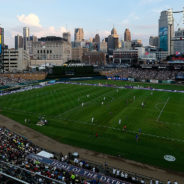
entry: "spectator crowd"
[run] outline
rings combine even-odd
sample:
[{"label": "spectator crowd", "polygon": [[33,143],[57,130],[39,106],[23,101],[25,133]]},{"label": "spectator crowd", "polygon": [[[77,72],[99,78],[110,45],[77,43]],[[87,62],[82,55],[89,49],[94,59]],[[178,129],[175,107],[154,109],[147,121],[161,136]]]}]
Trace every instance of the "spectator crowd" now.
[{"label": "spectator crowd", "polygon": [[27,83],[34,82],[32,80],[28,80],[21,78],[16,78],[10,77],[12,78],[8,77],[2,76],[0,78],[0,87],[7,86],[14,86],[19,84],[20,83]]},{"label": "spectator crowd", "polygon": [[150,69],[132,68],[122,68],[120,69],[115,69],[108,71],[106,71],[102,72],[102,74],[109,77],[113,77],[118,76],[122,78],[132,78],[142,80],[149,80],[153,79],[158,80],[175,80],[175,78],[178,73],[178,71],[170,70],[158,70]]},{"label": "spectator crowd", "polygon": [[[78,175],[72,172],[69,172],[65,170],[56,168],[46,164],[44,164],[34,159],[29,159],[27,156],[31,153],[36,154],[43,150],[43,149],[35,145],[25,137],[16,134],[5,128],[0,128],[0,177],[1,183],[19,183],[18,180],[20,180],[32,184],[52,184],[56,183],[71,184],[75,183],[78,184],[97,184],[102,182],[98,180],[91,180]],[[154,180],[137,176],[127,172],[121,171],[120,169],[108,167],[107,163],[104,164],[104,171],[100,166],[95,164],[88,161],[82,160],[77,157],[73,156],[73,154],[69,153],[67,155],[52,153],[55,157],[53,159],[73,165],[84,169],[89,170],[95,173],[100,173],[104,172],[104,175],[112,177],[125,182],[134,183],[141,183],[160,184],[159,180]],[[12,178],[16,179],[16,181],[12,182]]]}]

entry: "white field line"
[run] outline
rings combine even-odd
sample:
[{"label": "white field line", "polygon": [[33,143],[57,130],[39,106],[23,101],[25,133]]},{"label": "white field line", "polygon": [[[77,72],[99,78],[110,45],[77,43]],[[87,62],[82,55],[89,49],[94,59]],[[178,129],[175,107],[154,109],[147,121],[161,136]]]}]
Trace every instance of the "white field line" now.
[{"label": "white field line", "polygon": [[[88,125],[94,126],[102,128],[112,129],[113,130],[122,131],[122,129],[114,127],[102,125],[98,125],[98,124],[86,122],[82,121],[72,120],[64,118],[58,118],[62,120],[71,122],[76,123]],[[183,139],[179,139],[173,138],[163,136],[153,135],[155,134],[143,133],[142,131],[141,135],[146,136],[152,137],[165,140],[169,141],[178,142],[182,142],[183,144],[184,140]],[[126,132],[131,134],[135,134],[140,133],[135,131],[130,130],[126,130]],[[122,133],[124,133],[123,131]]]},{"label": "white field line", "polygon": [[[106,97],[111,98],[111,100],[112,102],[113,98],[109,96],[105,95],[107,94],[112,92],[113,91],[108,91],[106,92],[101,95],[87,101],[84,101],[84,105],[85,103],[84,107],[89,104],[94,104],[97,102],[93,102],[96,100],[101,98],[105,96]],[[58,116],[58,118],[67,113],[72,111],[81,107],[81,102],[80,104],[70,109],[65,111],[62,113],[56,115],[57,118]]]},{"label": "white field line", "polygon": [[164,105],[157,118],[157,121],[159,121],[160,117],[162,114],[170,98],[169,96],[168,98]]},{"label": "white field line", "polygon": [[[102,125],[97,124],[88,122],[81,121],[77,120],[73,120],[66,118],[61,118],[61,117],[59,118],[53,117],[52,120],[62,120],[74,123],[83,124],[87,125],[94,126],[102,128],[112,129],[113,130],[122,131],[122,129],[114,127]],[[146,136],[152,137],[165,140],[175,142],[180,142],[184,143],[184,140],[183,139],[179,139],[173,138],[163,136],[153,135],[155,134],[143,133],[142,131],[141,135]],[[140,133],[135,131],[130,130],[126,130],[126,132],[131,134],[135,134]],[[163,123],[168,123],[166,122],[160,122]],[[31,114],[31,112],[29,112],[30,114]],[[32,114],[36,114],[34,113],[32,113]],[[16,112],[15,110],[14,112]],[[124,133],[123,131],[122,133]]]}]

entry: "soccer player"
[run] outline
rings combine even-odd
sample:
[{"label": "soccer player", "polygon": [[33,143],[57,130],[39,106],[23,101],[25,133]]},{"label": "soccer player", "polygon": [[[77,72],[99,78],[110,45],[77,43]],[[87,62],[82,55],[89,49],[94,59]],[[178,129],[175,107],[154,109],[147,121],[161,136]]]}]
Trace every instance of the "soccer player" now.
[{"label": "soccer player", "polygon": [[123,127],[123,131],[126,131],[127,127],[125,124]]},{"label": "soccer player", "polygon": [[83,101],[81,105],[82,105],[83,108],[84,104]]},{"label": "soccer player", "polygon": [[121,125],[121,119],[119,119],[119,125]]},{"label": "soccer player", "polygon": [[144,102],[143,101],[141,105],[143,109],[144,106]]},{"label": "soccer player", "polygon": [[96,139],[98,137],[98,133],[96,131]]},{"label": "soccer player", "polygon": [[139,128],[139,136],[141,133],[141,128]]},{"label": "soccer player", "polygon": [[94,121],[94,117],[93,116],[91,120],[93,124]]},{"label": "soccer player", "polygon": [[136,136],[136,142],[138,142],[138,138],[139,138],[137,133]]}]

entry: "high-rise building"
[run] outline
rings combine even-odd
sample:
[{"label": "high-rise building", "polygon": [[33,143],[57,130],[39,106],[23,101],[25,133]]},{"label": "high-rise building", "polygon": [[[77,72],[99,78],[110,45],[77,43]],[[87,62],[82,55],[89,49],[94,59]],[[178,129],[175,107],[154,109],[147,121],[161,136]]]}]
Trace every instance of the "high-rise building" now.
[{"label": "high-rise building", "polygon": [[184,29],[179,29],[175,32],[175,36],[174,41],[175,39],[174,44],[174,53],[184,53]]},{"label": "high-rise building", "polygon": [[23,44],[24,50],[27,50],[27,41],[29,37],[29,28],[28,27],[24,27],[23,30]]},{"label": "high-rise building", "polygon": [[24,27],[23,30],[23,37],[29,37],[30,35],[29,28],[28,27]]},{"label": "high-rise building", "polygon": [[132,40],[131,43],[132,48],[138,47],[142,47],[143,46],[142,41],[143,40]]},{"label": "high-rise building", "polygon": [[113,27],[112,31],[111,29],[111,34],[108,38],[108,51],[113,50],[119,48],[119,37],[115,28]]},{"label": "high-rise building", "polygon": [[79,42],[83,41],[84,39],[84,35],[83,28],[76,28],[75,30],[74,37],[74,41]]},{"label": "high-rise building", "polygon": [[29,53],[31,60],[33,57],[33,43],[38,41],[37,37],[33,35],[31,36],[29,36],[27,40],[27,45],[26,45],[28,53]]},{"label": "high-rise building", "polygon": [[0,71],[1,69],[4,70],[3,67],[4,69],[3,64],[3,55],[4,41],[4,28],[1,28],[0,26]]},{"label": "high-rise building", "polygon": [[64,40],[65,38],[70,44],[71,42],[71,36],[70,32],[64,32],[63,35]]},{"label": "high-rise building", "polygon": [[128,28],[125,30],[124,37],[124,41],[126,42],[130,42],[131,40],[131,34],[129,29]]},{"label": "high-rise building", "polygon": [[35,42],[39,40],[38,39],[37,36],[31,35],[33,36],[29,36],[28,40],[31,41]]},{"label": "high-rise building", "polygon": [[23,48],[23,37],[19,35],[15,36],[15,49]]},{"label": "high-rise building", "polygon": [[[163,50],[164,51],[168,51],[169,54],[172,54],[173,52],[173,42],[171,41],[174,35],[174,20],[173,16],[171,17],[170,17],[171,15],[170,16],[170,11],[168,10],[166,11],[162,11],[160,16],[159,23],[159,48]],[[172,22],[170,24],[170,18],[171,18],[172,18]]]},{"label": "high-rise building", "polygon": [[99,34],[96,34],[94,40],[93,38],[93,42],[98,43],[100,43],[100,38]]},{"label": "high-rise building", "polygon": [[150,36],[149,41],[149,45],[152,46],[158,47],[158,37],[156,36]]},{"label": "high-rise building", "polygon": [[20,71],[27,70],[28,68],[28,67],[30,60],[29,54],[22,48],[18,48],[20,49],[5,49],[4,52],[4,71],[9,72]]},{"label": "high-rise building", "polygon": [[71,60],[72,55],[71,44],[69,43],[64,39],[60,37],[53,36],[49,36],[45,37],[39,38],[37,42],[33,42],[33,58],[31,61],[31,65],[35,65],[49,64],[49,63],[55,65],[62,65],[69,60]]},{"label": "high-rise building", "polygon": [[100,51],[101,51],[106,53],[107,51],[107,42],[105,42],[105,39],[101,41],[103,42],[100,43]]}]

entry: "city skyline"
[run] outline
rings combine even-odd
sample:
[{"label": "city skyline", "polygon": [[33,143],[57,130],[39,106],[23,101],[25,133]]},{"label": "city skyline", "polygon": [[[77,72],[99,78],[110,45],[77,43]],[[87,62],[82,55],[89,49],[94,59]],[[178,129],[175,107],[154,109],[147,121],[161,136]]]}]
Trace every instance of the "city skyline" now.
[{"label": "city skyline", "polygon": [[[51,35],[60,36],[66,31],[70,31],[73,41],[74,33],[74,29],[80,27],[84,29],[84,38],[88,39],[95,36],[98,32],[102,39],[110,34],[113,24],[122,40],[123,38],[125,29],[128,27],[132,35],[132,39],[141,39],[144,44],[148,44],[149,36],[158,36],[158,21],[161,11],[171,8],[175,10],[182,10],[184,5],[182,0],[178,0],[176,4],[171,0],[140,0],[136,1],[132,0],[128,2],[117,0],[113,1],[113,7],[110,1],[101,0],[99,1],[95,0],[91,2],[87,2],[83,0],[77,2],[74,0],[70,0],[66,2],[61,2],[58,0],[53,0],[51,5],[49,0],[40,0],[39,2],[35,0],[28,2],[24,0],[16,0],[14,1],[9,0],[1,2],[0,21],[1,26],[5,28],[5,43],[9,45],[10,48],[14,46],[14,36],[18,34],[22,36],[22,29],[26,26],[30,28],[30,34],[38,37]],[[181,28],[183,25],[179,23]],[[11,6],[8,4],[11,3]]]}]

